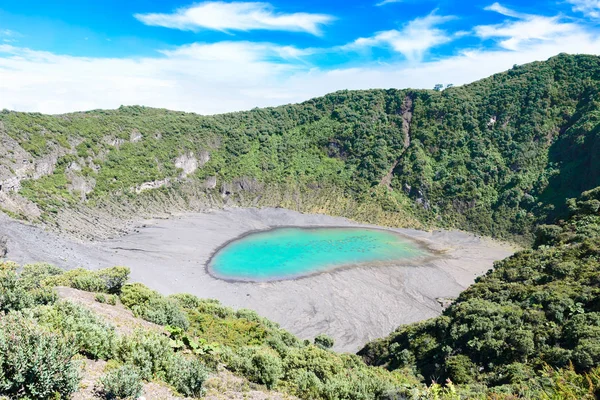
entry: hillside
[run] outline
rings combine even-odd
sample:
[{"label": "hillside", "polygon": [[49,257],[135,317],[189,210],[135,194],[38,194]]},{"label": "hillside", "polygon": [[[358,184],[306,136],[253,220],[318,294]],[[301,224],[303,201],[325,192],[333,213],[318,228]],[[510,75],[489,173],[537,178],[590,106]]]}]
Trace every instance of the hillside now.
[{"label": "hillside", "polygon": [[[599,395],[600,335],[600,278],[598,261],[600,256],[600,187],[568,202],[571,218],[556,225],[543,225],[538,230],[534,249],[522,251],[502,261],[463,293],[441,316],[419,323],[400,327],[388,337],[370,343],[359,352],[370,364],[384,366],[388,369],[410,368],[427,379],[447,380],[470,387],[494,387],[494,391],[518,395],[530,395],[544,386],[544,380],[558,368],[569,368],[579,373],[587,373],[593,370],[587,382],[580,376],[583,390],[571,398]],[[564,385],[573,389],[574,381]]]},{"label": "hillside", "polygon": [[391,225],[455,227],[496,237],[532,239],[532,227],[565,213],[564,200],[600,184],[597,129],[600,58],[593,56],[562,55],[544,61],[521,66],[475,83],[438,92],[426,90],[379,90],[338,92],[300,104],[221,115],[207,116],[140,107],[125,107],[53,116],[5,111],[0,113],[2,208],[16,216],[39,221],[80,236],[90,236],[89,221],[102,221],[95,234],[115,235],[123,226],[122,222],[133,215],[149,215],[176,210],[195,210],[226,204],[282,206],[303,211],[320,212],[349,217],[361,221]]}]

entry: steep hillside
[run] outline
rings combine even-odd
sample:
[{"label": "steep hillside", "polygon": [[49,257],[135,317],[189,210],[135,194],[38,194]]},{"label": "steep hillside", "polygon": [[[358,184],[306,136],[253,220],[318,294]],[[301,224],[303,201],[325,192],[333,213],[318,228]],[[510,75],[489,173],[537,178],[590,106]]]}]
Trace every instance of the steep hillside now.
[{"label": "steep hillside", "polygon": [[600,184],[598,138],[600,57],[560,55],[549,60],[521,66],[469,85],[450,88],[440,92],[424,90],[393,90],[341,91],[300,104],[214,116],[204,116],[137,106],[53,116],[5,111],[0,114],[2,209],[83,235],[93,221],[103,220],[108,232],[118,221],[139,213],[153,214],[175,210],[194,210],[226,203],[283,206],[299,210],[337,214],[363,221],[409,226],[452,226],[499,237],[532,237],[532,227],[564,213],[563,200]]},{"label": "steep hillside", "polygon": [[[549,368],[565,368],[571,366],[580,374],[600,366],[600,187],[568,202],[571,218],[556,225],[543,225],[538,229],[535,249],[520,252],[498,263],[495,268],[468,289],[439,317],[416,324],[400,327],[388,337],[368,344],[360,353],[370,364],[383,365],[392,370],[399,368],[411,368],[426,378],[449,379],[456,383],[500,387],[499,391],[518,394],[533,390],[542,383],[536,380],[542,370]],[[597,389],[598,381],[597,375],[593,381]]]}]

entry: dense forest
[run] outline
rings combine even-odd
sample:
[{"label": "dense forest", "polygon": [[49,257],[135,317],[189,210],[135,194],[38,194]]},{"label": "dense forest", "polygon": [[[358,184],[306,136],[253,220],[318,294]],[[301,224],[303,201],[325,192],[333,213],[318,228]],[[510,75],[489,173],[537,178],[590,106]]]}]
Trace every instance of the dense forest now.
[{"label": "dense forest", "polygon": [[[142,382],[156,380],[167,383],[179,394],[198,397],[206,390],[207,377],[222,367],[264,387],[308,399],[513,399],[517,398],[592,399],[600,395],[600,57],[560,55],[549,60],[520,66],[475,83],[443,90],[394,90],[342,91],[295,105],[210,116],[139,107],[125,107],[54,116],[6,111],[0,112],[0,208],[9,215],[53,227],[67,210],[96,210],[111,204],[141,206],[168,197],[186,208],[197,197],[212,202],[278,206],[342,215],[364,221],[418,227],[451,227],[522,242],[527,248],[502,261],[470,287],[437,318],[397,328],[390,336],[369,343],[356,355],[336,354],[327,335],[304,342],[249,310],[232,310],[213,301],[187,295],[163,296],[141,285],[128,283],[128,270],[120,267],[97,271],[64,271],[45,264],[20,266],[0,261],[0,393],[13,398],[67,397],[79,387],[78,362],[82,359],[107,361],[108,367],[100,388],[107,398],[137,396]],[[126,309],[161,328],[125,335],[84,307],[57,297],[56,285],[94,293],[96,302]]]},{"label": "dense forest", "polygon": [[[42,210],[40,218],[51,224],[52,216],[66,207],[83,206],[93,207],[112,195],[130,199],[148,182],[177,193],[185,176],[187,188],[192,182],[235,198],[239,191],[257,200],[258,205],[281,205],[306,211],[323,211],[363,220],[418,226],[455,227],[496,237],[532,240],[535,225],[565,214],[564,200],[600,184],[600,142],[598,138],[600,59],[594,56],[559,55],[549,60],[521,66],[468,85],[440,90],[388,90],[342,91],[299,104],[220,115],[207,116],[141,107],[129,107],[53,116],[5,111],[0,114],[0,129],[19,145],[29,163],[50,158],[55,165],[51,173],[21,173],[20,195],[33,202]],[[14,152],[3,157],[0,176],[10,176],[21,168]],[[325,192],[331,197],[324,201],[286,202],[272,193],[296,191],[299,199],[312,199]],[[186,154],[195,157],[198,168],[185,172],[177,161]]]},{"label": "dense forest", "polygon": [[[439,317],[399,328],[388,337],[370,343],[359,352],[369,363],[384,366],[391,370],[407,367],[426,378],[443,381],[447,380],[464,385],[493,387],[500,392],[519,394],[533,393],[543,382],[540,371],[556,368],[570,368],[575,372],[586,373],[600,365],[600,216],[600,187],[584,193],[579,199],[571,199],[567,204],[571,217],[554,225],[541,225],[537,231],[534,249],[521,251],[495,265],[494,269],[478,279]],[[600,376],[588,383],[597,390]]]}]

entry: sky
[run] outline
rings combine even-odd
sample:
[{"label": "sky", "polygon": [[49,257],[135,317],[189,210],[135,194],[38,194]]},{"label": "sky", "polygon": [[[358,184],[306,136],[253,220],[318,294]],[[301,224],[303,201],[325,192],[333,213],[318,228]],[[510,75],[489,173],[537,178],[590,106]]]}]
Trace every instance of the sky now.
[{"label": "sky", "polygon": [[228,1],[191,2],[184,0],[105,0],[101,2],[80,0],[0,0],[0,109],[49,113],[53,114],[102,108],[116,108],[122,105],[140,105],[209,114],[234,111],[299,102],[337,90],[381,88],[432,88],[437,84],[466,84],[523,63],[546,59],[562,52],[600,54],[600,0],[517,1],[381,0]]}]

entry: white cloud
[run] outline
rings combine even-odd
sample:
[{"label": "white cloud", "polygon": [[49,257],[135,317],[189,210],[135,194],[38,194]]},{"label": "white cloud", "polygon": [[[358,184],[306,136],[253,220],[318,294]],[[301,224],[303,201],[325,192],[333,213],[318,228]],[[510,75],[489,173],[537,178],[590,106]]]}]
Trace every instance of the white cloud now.
[{"label": "white cloud", "polygon": [[269,3],[257,2],[204,2],[187,7],[178,9],[170,14],[159,13],[135,14],[135,18],[147,25],[194,31],[205,29],[224,31],[231,30],[247,31],[252,30],[269,30],[307,32],[316,35],[321,34],[321,26],[330,22],[334,19],[331,15],[304,13],[277,13]]},{"label": "white cloud", "polygon": [[[122,104],[136,104],[209,114],[248,109],[300,101],[341,89],[396,88],[432,88],[437,83],[464,84],[510,68],[514,64],[546,59],[561,52],[599,54],[600,40],[597,34],[577,26],[558,30],[562,34],[541,34],[515,35],[512,23],[526,22],[530,19],[520,19],[502,24],[502,30],[496,26],[493,38],[503,41],[519,36],[518,45],[505,45],[492,50],[486,49],[464,50],[457,55],[431,62],[419,61],[416,55],[410,60],[383,65],[365,64],[359,68],[322,69],[311,65],[306,59],[318,50],[276,45],[267,43],[237,42],[232,41],[207,44],[200,43],[164,50],[155,57],[133,58],[98,58],[66,56],[7,45],[0,45],[0,108],[55,113],[102,108],[115,108]],[[400,47],[409,55],[410,50]]]},{"label": "white cloud", "polygon": [[567,0],[567,2],[573,5],[573,11],[580,12],[592,18],[600,18],[600,0]]},{"label": "white cloud", "polygon": [[348,45],[343,47],[348,50],[384,46],[402,54],[411,62],[421,61],[428,50],[439,45],[451,41],[452,37],[443,30],[436,27],[454,17],[447,16],[440,16],[432,13],[427,16],[422,18],[417,18],[409,22],[400,30],[391,30],[379,32],[374,36],[366,38],[360,38]]},{"label": "white cloud", "polygon": [[383,0],[377,3],[376,2],[376,6],[381,6],[389,4],[402,2],[404,0]]},{"label": "white cloud", "polygon": [[499,39],[499,45],[504,48],[510,50],[517,50],[528,44],[534,42],[553,41],[565,35],[581,33],[583,29],[578,25],[573,23],[563,22],[561,16],[549,17],[519,13],[502,6],[498,3],[494,3],[485,10],[493,11],[515,19],[506,21],[500,24],[492,25],[483,25],[475,27],[474,31],[477,36],[483,39]]}]

